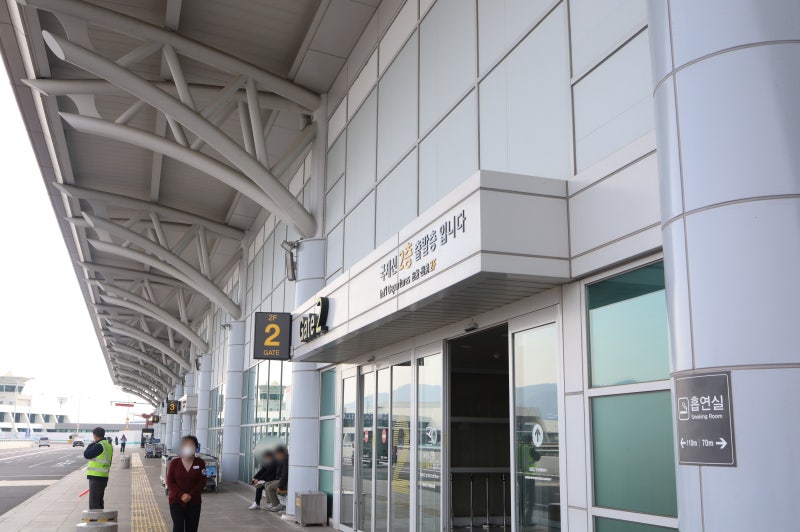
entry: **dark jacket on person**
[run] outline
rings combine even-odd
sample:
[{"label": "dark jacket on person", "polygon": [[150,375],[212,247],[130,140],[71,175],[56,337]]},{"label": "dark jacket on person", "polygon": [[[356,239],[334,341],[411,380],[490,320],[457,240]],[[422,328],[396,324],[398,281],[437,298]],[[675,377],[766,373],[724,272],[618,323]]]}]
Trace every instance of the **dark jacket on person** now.
[{"label": "dark jacket on person", "polygon": [[258,470],[254,476],[255,479],[261,481],[270,482],[275,480],[278,478],[277,475],[278,461],[274,459],[272,461],[264,465]]},{"label": "dark jacket on person", "polygon": [[285,459],[282,460],[276,459],[277,465],[276,475],[276,479],[279,479],[278,490],[288,490],[289,459],[290,456],[286,455]]},{"label": "dark jacket on person", "polygon": [[185,468],[180,457],[176,457],[170,461],[167,473],[166,484],[169,491],[168,498],[170,504],[176,504],[185,505],[180,499],[184,493],[189,494],[191,498],[186,505],[193,506],[201,505],[201,495],[207,480],[205,473],[206,464],[202,459],[195,457],[192,465],[188,471]]},{"label": "dark jacket on person", "polygon": [[99,456],[103,453],[103,446],[99,441],[88,444],[84,450],[83,454],[84,458],[90,460]]}]

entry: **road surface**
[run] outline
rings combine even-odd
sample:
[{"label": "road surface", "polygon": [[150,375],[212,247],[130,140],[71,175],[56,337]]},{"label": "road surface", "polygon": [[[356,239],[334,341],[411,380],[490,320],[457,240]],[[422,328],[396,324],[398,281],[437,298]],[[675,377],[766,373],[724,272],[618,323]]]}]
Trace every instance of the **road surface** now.
[{"label": "road surface", "polygon": [[0,449],[0,516],[39,491],[73,471],[86,465],[86,460],[82,457],[83,448],[79,447],[74,448],[65,444],[53,443],[52,447],[16,449]]}]

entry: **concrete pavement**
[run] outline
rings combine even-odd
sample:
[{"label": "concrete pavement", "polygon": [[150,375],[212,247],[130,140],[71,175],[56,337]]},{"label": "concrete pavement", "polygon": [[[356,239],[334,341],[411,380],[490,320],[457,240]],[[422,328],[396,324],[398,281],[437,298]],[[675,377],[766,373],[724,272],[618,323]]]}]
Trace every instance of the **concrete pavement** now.
[{"label": "concrete pavement", "polygon": [[[128,447],[132,456],[132,469],[120,469],[120,454],[116,452],[105,497],[106,509],[119,510],[119,532],[167,532],[171,527],[168,503],[160,482],[161,459],[146,459],[139,448]],[[59,532],[74,531],[81,518],[81,512],[89,507],[87,497],[77,498],[88,486],[84,470],[77,470],[43,489],[21,504],[0,516],[0,529],[4,532]],[[204,493],[200,530],[273,531],[297,531],[300,527],[291,521],[282,520],[278,515],[263,511],[252,511],[246,510],[253,499],[254,489],[241,483],[224,483],[218,493]]]}]

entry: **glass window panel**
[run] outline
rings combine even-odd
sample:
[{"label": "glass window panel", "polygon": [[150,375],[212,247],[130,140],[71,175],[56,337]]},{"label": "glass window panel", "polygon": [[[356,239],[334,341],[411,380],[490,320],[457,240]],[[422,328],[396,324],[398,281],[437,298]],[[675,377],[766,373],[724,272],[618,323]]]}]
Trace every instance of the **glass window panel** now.
[{"label": "glass window panel", "polygon": [[410,445],[411,429],[411,390],[412,371],[410,362],[401,365],[397,365],[392,368],[392,410],[391,439],[392,443],[391,454],[391,532],[405,532],[409,530],[410,508],[410,487],[411,481],[410,472],[411,449]]},{"label": "glass window panel", "polygon": [[596,387],[669,379],[669,343],[663,263],[659,262],[591,285],[587,288],[589,315],[590,368],[591,386]]},{"label": "glass window panel", "polygon": [[595,506],[677,517],[677,504],[672,422],[671,393],[667,391],[596,397],[591,400],[594,483]]},{"label": "glass window panel", "polygon": [[364,531],[372,530],[371,522],[372,518],[373,468],[375,452],[375,429],[374,425],[375,411],[375,399],[376,393],[374,373],[368,373],[361,376],[362,396],[361,394],[362,423],[361,446],[361,471],[359,481],[360,488],[359,493],[360,506],[359,517],[359,530]]},{"label": "glass window panel", "polygon": [[250,424],[255,423],[255,408],[257,392],[256,390],[257,382],[257,366],[251,368],[244,372],[243,379],[244,381],[243,386],[244,396],[245,398],[242,410],[242,424]]},{"label": "glass window panel", "polygon": [[256,400],[256,423],[263,423],[269,420],[268,412],[269,398],[269,362],[262,362],[257,367]]},{"label": "glass window panel", "polygon": [[594,520],[595,524],[594,532],[678,532],[678,529],[657,526],[647,524],[624,521],[613,519],[596,517]]},{"label": "glass window panel", "polygon": [[284,396],[281,379],[282,361],[271,360],[261,366],[269,366],[269,374],[265,388],[262,393],[266,395],[267,404],[266,417],[266,421],[277,421],[281,419],[281,406]]},{"label": "glass window panel", "polygon": [[328,419],[320,421],[320,437],[319,460],[319,465],[324,466],[333,467],[334,463],[335,428],[335,419]]},{"label": "glass window panel", "polygon": [[650,50],[647,31],[644,31],[591,72],[573,87],[574,102],[575,142],[577,171],[581,171],[616,152],[655,128],[652,95],[652,82],[650,64]]},{"label": "glass window panel", "polygon": [[341,455],[341,474],[340,521],[342,525],[352,527],[354,520],[354,499],[355,477],[356,417],[357,413],[356,404],[357,398],[356,381],[354,376],[343,380]]},{"label": "glass window panel", "polygon": [[517,529],[523,532],[560,530],[560,485],[557,372],[558,356],[557,333],[556,325],[552,323],[517,333],[513,335],[515,402],[514,422],[515,432],[517,504]]},{"label": "glass window panel", "polygon": [[321,378],[321,393],[320,416],[327,416],[335,414],[335,401],[336,379],[336,370],[322,371]]},{"label": "glass window panel", "polygon": [[379,370],[377,378],[376,415],[374,438],[375,460],[375,530],[382,532],[388,530],[388,498],[389,492],[388,488],[389,468],[389,420],[390,398],[390,369]]},{"label": "glass window panel", "polygon": [[277,362],[280,366],[282,373],[280,392],[282,395],[281,399],[280,418],[281,420],[288,421],[291,415],[291,404],[292,400],[291,385],[292,361],[288,361],[286,362]]},{"label": "glass window panel", "polygon": [[417,502],[416,526],[418,531],[423,532],[439,530],[441,509],[441,449],[442,419],[442,355],[438,354],[417,360],[418,427]]},{"label": "glass window panel", "polygon": [[333,495],[333,484],[334,472],[329,470],[319,470],[319,490],[327,494],[327,514],[329,518],[332,517]]}]

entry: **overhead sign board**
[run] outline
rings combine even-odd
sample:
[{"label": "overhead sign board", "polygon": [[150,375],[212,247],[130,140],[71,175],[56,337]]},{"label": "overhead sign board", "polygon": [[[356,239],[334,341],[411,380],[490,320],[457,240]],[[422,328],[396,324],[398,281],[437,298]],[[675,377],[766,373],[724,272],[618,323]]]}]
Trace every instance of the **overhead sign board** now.
[{"label": "overhead sign board", "polygon": [[177,414],[180,410],[180,401],[174,400],[169,400],[167,403],[167,414]]},{"label": "overhead sign board", "polygon": [[735,446],[729,372],[720,372],[675,378],[675,386],[679,463],[690,465],[736,466]]},{"label": "overhead sign board", "polygon": [[291,314],[282,312],[255,312],[253,358],[260,360],[289,360],[291,344]]},{"label": "overhead sign board", "polygon": [[126,403],[120,402],[116,402],[115,401],[114,406],[119,407],[135,407],[135,404],[133,403]]},{"label": "overhead sign board", "polygon": [[299,337],[302,342],[308,342],[320,336],[328,331],[327,321],[329,302],[327,297],[318,297],[316,305],[313,311],[302,317],[300,321]]},{"label": "overhead sign board", "polygon": [[152,424],[156,424],[160,422],[160,416],[158,415],[153,415],[151,419]]}]

